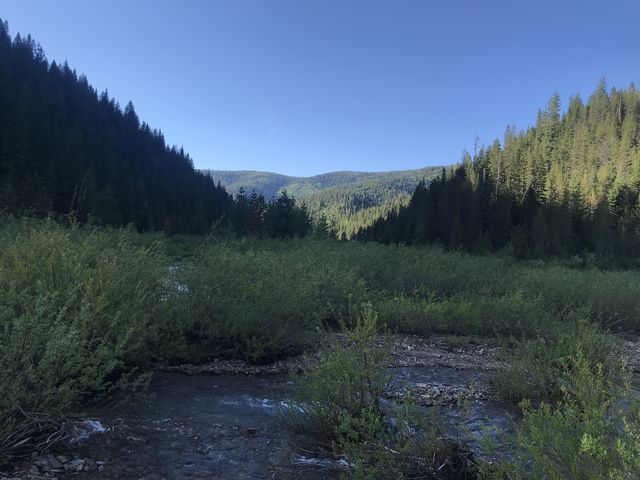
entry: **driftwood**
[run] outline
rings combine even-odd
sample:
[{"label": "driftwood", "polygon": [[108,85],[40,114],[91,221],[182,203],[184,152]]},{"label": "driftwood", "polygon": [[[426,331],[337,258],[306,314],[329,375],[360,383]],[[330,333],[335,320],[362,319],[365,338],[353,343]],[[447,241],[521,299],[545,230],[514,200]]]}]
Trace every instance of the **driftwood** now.
[{"label": "driftwood", "polygon": [[19,409],[15,413],[0,421],[0,432],[7,432],[0,435],[0,465],[13,462],[30,456],[34,453],[40,454],[52,446],[68,437],[68,432],[65,424],[60,417],[47,414],[31,413]]}]

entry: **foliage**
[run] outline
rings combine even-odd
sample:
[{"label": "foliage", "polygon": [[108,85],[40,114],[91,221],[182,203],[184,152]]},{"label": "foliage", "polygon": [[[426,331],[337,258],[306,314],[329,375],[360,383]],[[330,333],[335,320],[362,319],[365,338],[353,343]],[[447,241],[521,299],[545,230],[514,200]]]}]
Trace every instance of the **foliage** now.
[{"label": "foliage", "polygon": [[163,230],[168,233],[183,232],[197,233],[209,231],[213,223],[220,221],[232,202],[230,197],[220,185],[216,186],[210,176],[195,171],[190,157],[180,148],[167,146],[161,132],[140,121],[131,102],[123,109],[105,92],[98,94],[85,77],[80,76],[65,63],[48,62],[41,48],[30,36],[10,38],[7,23],[0,20],[0,207],[9,213],[24,212],[44,217],[51,213],[74,216],[80,220],[115,226],[132,224],[139,230]]},{"label": "foliage", "polygon": [[317,256],[313,250],[314,245],[300,240],[286,244],[275,241],[246,240],[242,241],[223,241],[204,248],[195,267],[178,269],[177,284],[188,285],[188,293],[174,296],[166,307],[166,319],[162,326],[165,350],[170,360],[202,361],[214,357],[239,357],[252,361],[266,361],[301,352],[316,336],[320,327],[327,322],[334,324],[338,316],[347,312],[350,298],[356,300],[364,296],[362,281],[347,269],[342,270],[330,259]]},{"label": "foliage", "polygon": [[[570,264],[517,261],[507,256],[480,257],[434,248],[416,248],[312,238],[286,240],[211,236],[205,239],[136,233],[132,230],[103,230],[92,227],[63,227],[51,221],[5,217],[0,222],[0,400],[5,432],[33,431],[24,421],[35,410],[54,427],[56,418],[76,405],[105,398],[115,389],[136,382],[131,373],[159,362],[199,362],[222,356],[262,362],[314,348],[321,332],[340,325],[355,328],[355,340],[347,335],[331,347],[317,373],[322,388],[306,390],[308,396],[343,404],[342,415],[332,416],[328,410],[309,410],[307,422],[318,411],[313,421],[326,427],[313,427],[340,451],[357,446],[356,438],[374,438],[361,453],[364,459],[378,448],[422,443],[417,439],[398,438],[375,402],[350,403],[346,390],[354,390],[366,375],[378,375],[369,368],[383,363],[370,342],[377,323],[405,332],[471,334],[522,339],[506,374],[495,384],[510,400],[530,399],[535,403],[563,400],[564,377],[575,373],[569,361],[580,353],[612,381],[616,380],[616,365],[607,359],[611,349],[610,337],[600,332],[593,324],[637,329],[640,281],[637,272],[574,268]],[[367,361],[353,350],[356,341],[365,346],[375,361]],[[165,259],[159,250],[174,251],[181,261]],[[350,304],[371,304],[350,316]],[[379,311],[379,322],[372,321],[373,311]],[[346,377],[337,375],[343,367]]]},{"label": "foliage", "polygon": [[95,401],[105,397],[115,389],[134,384],[136,379],[128,375],[136,366],[144,365],[154,357],[148,345],[156,320],[156,304],[163,288],[164,262],[155,249],[135,248],[127,241],[128,232],[106,233],[93,230],[66,229],[47,221],[40,223],[10,224],[0,237],[1,252],[0,257],[0,418],[7,419],[8,424],[0,423],[0,439],[22,422],[29,420],[31,414],[63,415],[80,402]]},{"label": "foliage", "polygon": [[623,387],[608,375],[602,365],[597,365],[587,356],[590,352],[578,350],[566,359],[567,368],[563,380],[562,395],[556,404],[543,403],[536,409],[526,401],[524,405],[524,417],[518,429],[514,447],[514,458],[497,465],[487,467],[483,478],[508,479],[538,479],[559,480],[568,478],[589,480],[604,479],[616,480],[640,478],[640,402],[632,392],[628,384]]},{"label": "foliage", "polygon": [[435,332],[463,335],[496,335],[500,336],[511,335],[532,335],[556,321],[540,306],[536,299],[527,299],[521,292],[517,291],[503,295],[488,297],[476,294],[457,294],[451,297],[442,299],[400,295],[378,302],[381,317],[400,331],[424,334]]},{"label": "foliage", "polygon": [[410,402],[401,406],[389,405],[383,407],[381,400],[390,377],[388,368],[390,345],[377,340],[378,320],[370,304],[366,304],[356,313],[352,330],[345,330],[343,335],[308,363],[304,370],[293,377],[296,395],[283,411],[285,420],[297,430],[311,434],[320,445],[346,457],[351,465],[344,478],[359,479],[396,478],[409,479],[426,478],[433,479],[458,478],[474,478],[475,468],[469,450],[445,438],[444,430],[434,409],[432,416],[426,416]]},{"label": "foliage", "polygon": [[[339,242],[310,238],[281,241],[265,239],[220,239],[211,236],[192,266],[178,269],[179,282],[190,286],[190,295],[176,297],[176,312],[163,325],[176,325],[168,339],[187,339],[186,357],[200,349],[199,359],[220,354],[267,358],[301,350],[312,332],[321,326],[336,326],[339,314],[347,312],[349,295],[356,302],[370,301],[388,328],[408,333],[426,334],[433,332],[488,336],[535,337],[554,330],[557,324],[571,323],[571,312],[578,311],[588,320],[613,329],[635,329],[640,317],[640,276],[635,271],[606,271],[595,268],[582,269],[556,263],[522,262],[507,256],[480,257],[432,248],[385,246],[377,243]],[[249,342],[241,337],[273,343],[274,347],[252,348],[253,354],[244,350]],[[273,326],[272,334],[258,334],[267,327]],[[293,348],[283,347],[291,341]],[[294,341],[297,336],[306,340]]]},{"label": "foliage", "polygon": [[541,401],[549,403],[560,399],[567,387],[567,382],[573,382],[576,356],[583,357],[581,367],[590,369],[594,375],[599,371],[608,377],[611,382],[621,382],[620,367],[612,357],[615,347],[614,339],[593,324],[577,319],[558,324],[546,331],[538,337],[516,343],[506,356],[507,369],[497,374],[493,381],[494,390],[505,399],[515,402],[526,400],[537,404]]},{"label": "foliage", "polygon": [[380,428],[383,416],[380,402],[386,386],[390,379],[387,369],[389,353],[389,346],[385,344],[379,345],[376,340],[378,328],[377,316],[370,305],[366,304],[356,312],[352,330],[345,330],[344,334],[319,354],[319,358],[312,360],[302,373],[293,377],[296,395],[295,399],[286,410],[286,414],[297,428],[312,432],[322,445],[338,452],[342,451],[346,443],[365,441],[375,435]]},{"label": "foliage", "polygon": [[396,479],[406,480],[415,479],[475,479],[477,471],[471,452],[468,448],[446,438],[444,425],[439,419],[435,409],[428,413],[411,402],[396,406],[393,411],[395,417],[392,422],[387,422],[376,434],[365,441],[353,440],[344,445],[346,454],[352,464],[351,470],[344,476],[348,479],[359,480]]},{"label": "foliage", "polygon": [[553,95],[545,111],[540,112],[536,126],[520,132],[508,126],[502,145],[498,140],[471,156],[465,152],[461,163],[427,185],[423,183],[416,188],[409,204],[361,232],[358,237],[385,242],[400,242],[414,244],[438,243],[450,249],[484,252],[508,248],[521,258],[580,255],[584,262],[589,251],[601,258],[628,262],[639,257],[640,213],[640,94],[633,84],[625,90],[608,89],[603,79],[585,105],[579,96],[571,98],[566,112],[561,113],[559,96]]}]

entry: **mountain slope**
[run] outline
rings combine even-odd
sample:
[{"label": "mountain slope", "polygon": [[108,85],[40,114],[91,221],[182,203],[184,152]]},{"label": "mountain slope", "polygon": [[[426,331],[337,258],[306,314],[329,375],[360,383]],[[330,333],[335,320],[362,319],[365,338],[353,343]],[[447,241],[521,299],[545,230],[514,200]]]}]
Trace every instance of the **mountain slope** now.
[{"label": "mountain slope", "polygon": [[216,182],[220,181],[230,192],[237,193],[242,187],[249,195],[253,190],[269,199],[285,189],[300,202],[305,202],[312,216],[317,220],[323,214],[339,235],[350,237],[361,228],[368,226],[381,216],[385,216],[407,202],[418,183],[424,180],[429,181],[442,171],[442,167],[427,167],[422,169],[384,172],[332,172],[309,177],[296,177],[267,172],[206,170]]},{"label": "mountain slope", "polygon": [[67,65],[49,64],[40,47],[30,36],[10,38],[7,23],[0,20],[0,211],[44,216],[52,212],[59,215],[71,215],[81,221],[93,220],[103,224],[120,225],[132,224],[140,230],[164,230],[168,232],[204,232],[227,211],[232,202],[225,190],[216,186],[211,177],[195,170],[189,156],[180,149],[167,146],[161,133],[140,122],[131,103],[123,110],[106,92],[99,95],[83,76],[79,76]]},{"label": "mountain slope", "polygon": [[517,256],[532,257],[596,254],[599,258],[623,260],[640,257],[640,93],[633,84],[627,89],[608,89],[603,79],[585,104],[579,96],[572,97],[565,112],[561,112],[559,96],[553,95],[545,110],[540,112],[535,126],[520,132],[508,126],[502,143],[497,140],[489,147],[482,148],[474,158],[469,157],[448,175],[416,190],[409,205],[361,233],[361,238],[417,244],[435,242],[453,249],[483,251],[510,248]]}]

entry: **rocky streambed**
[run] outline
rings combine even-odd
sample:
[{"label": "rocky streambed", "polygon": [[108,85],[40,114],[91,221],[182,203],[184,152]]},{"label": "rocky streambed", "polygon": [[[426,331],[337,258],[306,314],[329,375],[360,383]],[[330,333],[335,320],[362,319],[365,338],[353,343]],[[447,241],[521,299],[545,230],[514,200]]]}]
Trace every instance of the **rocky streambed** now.
[{"label": "rocky streambed", "polygon": [[[309,439],[292,433],[280,418],[281,408],[292,395],[293,386],[287,373],[300,368],[300,358],[265,366],[256,366],[243,363],[218,361],[198,366],[185,365],[162,369],[156,372],[144,397],[115,409],[87,412],[73,441],[56,449],[56,454],[35,458],[25,464],[19,472],[0,474],[8,478],[145,479],[219,479],[304,478],[308,480],[336,478],[347,466],[346,460],[318,456],[305,448]],[[445,337],[398,336],[393,351],[391,368],[392,382],[385,396],[388,401],[405,401],[409,396],[426,409],[435,409],[454,436],[473,446],[480,437],[512,429],[518,413],[492,398],[488,382],[491,372],[502,367],[497,358],[497,348],[481,343],[461,343]]]}]

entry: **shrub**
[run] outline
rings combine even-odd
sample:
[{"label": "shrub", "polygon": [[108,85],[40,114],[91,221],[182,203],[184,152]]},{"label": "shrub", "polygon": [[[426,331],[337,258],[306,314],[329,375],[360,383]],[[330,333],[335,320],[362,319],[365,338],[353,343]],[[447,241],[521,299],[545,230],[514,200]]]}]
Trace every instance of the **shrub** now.
[{"label": "shrub", "polygon": [[601,365],[594,368],[593,360],[579,351],[565,360],[571,372],[570,379],[564,382],[560,399],[554,404],[543,402],[537,409],[529,402],[524,403],[524,415],[515,439],[513,459],[497,465],[485,467],[484,478],[523,480],[530,479],[562,480],[568,479],[601,480],[631,480],[640,478],[640,401],[632,394],[628,384],[621,386],[612,380]]},{"label": "shrub", "polygon": [[376,434],[363,441],[356,439],[345,443],[345,454],[353,466],[343,477],[353,480],[403,479],[476,479],[477,469],[470,449],[446,438],[444,426],[438,417],[438,412],[434,409],[427,415],[422,407],[417,407],[410,401],[393,409],[394,421],[383,424]]},{"label": "shrub", "polygon": [[165,339],[174,360],[202,361],[214,357],[237,357],[256,362],[263,362],[302,352],[316,336],[320,326],[346,312],[351,298],[358,299],[363,289],[362,284],[350,271],[327,265],[327,259],[315,254],[303,243],[284,243],[288,250],[278,251],[280,242],[270,241],[256,247],[250,242],[221,243],[207,247],[192,269],[183,269],[181,282],[188,286],[189,294],[175,297],[167,307],[167,321],[165,325]]},{"label": "shrub", "polygon": [[439,299],[434,296],[425,298],[404,296],[403,295],[380,300],[377,304],[382,320],[392,328],[408,333],[427,334],[433,332],[469,335],[496,335],[501,336],[510,335],[519,336],[526,335],[531,336],[544,329],[551,323],[550,315],[542,308],[539,301],[528,299],[518,291],[510,294],[494,297],[487,297],[471,294],[459,294],[449,298]]},{"label": "shrub", "polygon": [[614,339],[595,325],[581,319],[575,319],[559,323],[555,327],[536,338],[524,340],[513,345],[506,355],[505,362],[508,366],[506,370],[496,375],[492,380],[494,389],[506,400],[517,402],[527,399],[535,403],[542,401],[554,401],[562,396],[562,391],[572,379],[575,366],[573,359],[578,355],[586,358],[593,372],[600,368],[613,379],[621,380],[619,367],[611,356],[614,346]]},{"label": "shrub", "polygon": [[134,367],[146,364],[153,357],[148,345],[156,320],[154,313],[161,293],[164,270],[160,255],[153,249],[135,249],[128,243],[126,231],[114,236],[94,230],[65,229],[47,221],[15,229],[10,237],[3,236],[3,249],[0,255],[0,418],[9,419],[6,425],[0,423],[0,438],[19,428],[21,422],[33,420],[32,411],[52,416],[64,415],[75,404],[103,398],[116,388],[133,381],[125,374]]},{"label": "shrub", "polygon": [[382,405],[381,399],[391,376],[387,367],[389,359],[389,345],[376,340],[377,319],[370,305],[365,305],[355,316],[354,327],[324,351],[300,374],[294,376],[296,396],[283,411],[287,422],[299,431],[311,433],[321,446],[346,457],[350,467],[344,476],[351,479],[410,478],[440,479],[451,478],[473,478],[475,471],[470,450],[446,439],[443,425],[438,421],[436,409],[430,417],[411,402],[398,406],[392,404]]},{"label": "shrub", "polygon": [[640,276],[634,271],[602,271],[597,269],[575,270],[552,265],[541,268],[522,269],[521,282],[528,292],[536,292],[544,302],[544,306],[547,310],[561,315],[571,311],[580,310],[592,320],[610,329],[638,329],[640,316],[640,301],[637,293],[640,289]]},{"label": "shrub", "polygon": [[353,329],[347,331],[319,354],[319,358],[310,361],[302,373],[293,377],[296,394],[295,398],[284,412],[288,422],[301,431],[312,432],[322,446],[341,452],[346,442],[363,441],[377,434],[381,426],[383,415],[380,402],[390,377],[387,367],[389,359],[389,346],[385,343],[379,345],[376,338],[378,324],[376,315],[370,305],[364,305],[360,310],[356,311]]}]

